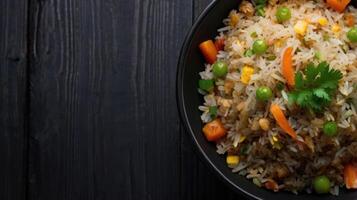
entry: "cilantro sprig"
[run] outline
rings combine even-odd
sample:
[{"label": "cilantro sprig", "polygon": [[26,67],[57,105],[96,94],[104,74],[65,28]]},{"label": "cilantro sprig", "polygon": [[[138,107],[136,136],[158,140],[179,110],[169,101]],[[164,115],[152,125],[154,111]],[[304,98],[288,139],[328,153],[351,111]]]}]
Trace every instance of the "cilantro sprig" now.
[{"label": "cilantro sprig", "polygon": [[323,62],[316,66],[312,63],[309,64],[303,73],[300,71],[296,73],[295,78],[295,87],[293,91],[288,94],[289,98],[289,103],[294,104],[294,103],[301,107],[317,112],[321,112],[324,108],[330,104],[332,100],[332,97],[337,90],[339,81],[342,79],[343,75],[339,70],[332,69],[327,62]]}]

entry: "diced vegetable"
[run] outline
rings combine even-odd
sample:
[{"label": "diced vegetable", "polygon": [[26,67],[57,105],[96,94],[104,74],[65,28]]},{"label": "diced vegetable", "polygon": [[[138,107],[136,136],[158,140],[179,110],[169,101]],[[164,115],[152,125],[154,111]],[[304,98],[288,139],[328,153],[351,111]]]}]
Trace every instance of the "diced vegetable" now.
[{"label": "diced vegetable", "polygon": [[244,54],[245,57],[250,57],[254,55],[254,53],[252,49],[249,49],[245,51]]},{"label": "diced vegetable", "polygon": [[289,122],[285,116],[283,112],[279,106],[275,104],[272,104],[270,108],[270,111],[277,122],[277,123],[283,130],[285,132],[290,135],[293,139],[296,139],[297,137],[297,135],[293,129],[290,125]]},{"label": "diced vegetable", "polygon": [[207,92],[211,92],[214,88],[214,81],[212,80],[199,80],[199,88]]},{"label": "diced vegetable", "polygon": [[294,26],[294,31],[298,34],[302,36],[304,36],[306,32],[308,24],[305,20],[299,20]]},{"label": "diced vegetable", "polygon": [[334,122],[328,122],[324,124],[323,129],[324,134],[330,137],[332,137],[336,136],[338,132],[338,128],[336,123]]},{"label": "diced vegetable", "polygon": [[256,8],[256,14],[259,16],[263,16],[264,18],[265,14],[265,6],[263,5],[257,5]]},{"label": "diced vegetable", "polygon": [[326,26],[328,24],[328,20],[324,17],[322,17],[318,19],[318,23],[322,26]]},{"label": "diced vegetable", "polygon": [[267,0],[254,0],[255,4],[258,5],[264,5],[265,6],[267,2]]},{"label": "diced vegetable", "polygon": [[357,189],[357,164],[355,163],[350,163],[352,164],[347,164],[344,168],[344,179],[346,186],[347,189]]},{"label": "diced vegetable", "polygon": [[257,100],[262,101],[267,101],[272,98],[273,94],[271,89],[269,87],[265,87],[266,86],[262,87],[259,87],[256,92],[256,96]]},{"label": "diced vegetable", "polygon": [[217,50],[218,51],[223,51],[225,46],[225,42],[224,38],[219,38],[215,40],[215,46]]},{"label": "diced vegetable", "polygon": [[347,33],[347,37],[350,41],[354,43],[357,42],[357,28],[355,27],[351,28]]},{"label": "diced vegetable", "polygon": [[347,6],[350,2],[352,0],[328,0],[326,1],[329,6],[335,10],[339,12],[343,12]]},{"label": "diced vegetable", "polygon": [[275,192],[278,192],[279,191],[279,187],[277,183],[275,182],[277,181],[272,180],[268,180],[268,181],[264,183],[265,188],[269,190],[271,190]]},{"label": "diced vegetable", "polygon": [[349,13],[345,15],[345,22],[348,27],[353,27],[355,24],[355,17],[350,13]]},{"label": "diced vegetable", "polygon": [[331,29],[333,31],[331,32],[337,33],[341,31],[341,26],[337,24],[334,24]]},{"label": "diced vegetable", "polygon": [[228,155],[226,158],[226,162],[228,166],[232,168],[237,166],[238,165],[240,160],[239,156],[233,155]]},{"label": "diced vegetable", "polygon": [[215,119],[217,116],[217,112],[218,110],[217,106],[212,106],[210,107],[209,108],[209,113],[212,119]]},{"label": "diced vegetable", "polygon": [[276,86],[276,88],[279,92],[280,91],[284,90],[285,86],[282,82],[278,82]]},{"label": "diced vegetable", "polygon": [[268,46],[264,40],[258,39],[260,40],[256,40],[253,44],[253,47],[252,48],[254,53],[259,55],[263,54],[267,51],[268,47]]},{"label": "diced vegetable", "polygon": [[256,186],[261,187],[262,187],[262,185],[261,181],[257,178],[253,178],[252,181]]},{"label": "diced vegetable", "polygon": [[246,145],[242,146],[239,150],[240,155],[246,155],[247,154],[250,147],[247,143]]},{"label": "diced vegetable", "polygon": [[322,59],[322,55],[320,51],[316,51],[314,57],[316,59],[320,61]]},{"label": "diced vegetable", "polygon": [[267,60],[269,61],[273,61],[278,57],[274,55],[271,55],[267,57]]},{"label": "diced vegetable", "polygon": [[251,77],[254,73],[254,68],[248,66],[244,66],[242,69],[241,80],[241,82],[245,84],[249,84]]},{"label": "diced vegetable", "polygon": [[218,61],[214,63],[212,69],[213,75],[218,78],[225,77],[228,72],[228,66],[225,62],[221,61]]},{"label": "diced vegetable", "polygon": [[214,43],[212,40],[208,40],[204,42],[202,42],[199,46],[199,47],[202,53],[205,58],[207,63],[212,64],[217,60],[217,55],[218,53]]},{"label": "diced vegetable", "polygon": [[293,66],[292,55],[293,49],[292,47],[288,47],[284,52],[282,59],[282,74],[287,81],[288,85],[292,87],[295,85],[295,69],[294,71]]},{"label": "diced vegetable", "polygon": [[207,140],[213,142],[211,141],[216,141],[221,138],[225,136],[227,132],[219,118],[214,120],[206,124],[203,128],[203,132]]},{"label": "diced vegetable", "polygon": [[281,23],[290,19],[291,17],[291,12],[289,8],[285,7],[279,7],[277,10],[276,15],[277,21]]},{"label": "diced vegetable", "polygon": [[313,185],[314,189],[316,192],[316,193],[321,194],[328,193],[330,190],[331,184],[329,178],[326,176],[320,176],[316,177],[313,181]]},{"label": "diced vegetable", "polygon": [[330,37],[326,32],[324,35],[323,33],[323,41],[329,41]]},{"label": "diced vegetable", "polygon": [[230,22],[230,26],[234,27],[238,24],[239,18],[237,13],[235,12],[231,12],[229,16]]},{"label": "diced vegetable", "polygon": [[258,37],[257,32],[253,32],[249,35],[253,38],[254,38]]}]

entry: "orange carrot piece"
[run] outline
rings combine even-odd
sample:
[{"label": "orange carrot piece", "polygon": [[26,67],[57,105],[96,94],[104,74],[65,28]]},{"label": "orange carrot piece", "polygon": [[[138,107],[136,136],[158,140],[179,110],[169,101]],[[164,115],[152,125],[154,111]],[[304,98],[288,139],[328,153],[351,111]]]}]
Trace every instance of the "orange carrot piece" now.
[{"label": "orange carrot piece", "polygon": [[292,54],[293,49],[292,47],[288,47],[284,52],[282,60],[282,74],[287,81],[288,85],[292,87],[295,85],[295,70],[293,69]]},{"label": "orange carrot piece", "polygon": [[278,192],[279,191],[279,187],[277,183],[275,182],[277,181],[272,180],[268,180],[264,185],[266,189],[274,191],[274,192]]},{"label": "orange carrot piece", "polygon": [[223,51],[225,46],[225,42],[224,38],[219,38],[215,40],[215,46],[217,50],[218,51]]},{"label": "orange carrot piece", "polygon": [[217,119],[213,121],[206,124],[203,128],[203,132],[207,140],[211,142],[214,141],[216,141],[221,138],[225,136],[227,132],[222,123],[219,119]]},{"label": "orange carrot piece", "polygon": [[357,189],[357,164],[355,163],[353,164],[349,164],[344,167],[344,179],[346,186],[347,189]]},{"label": "orange carrot piece", "polygon": [[328,0],[326,1],[329,6],[335,10],[339,12],[343,12],[347,6],[351,1],[352,0]]},{"label": "orange carrot piece", "polygon": [[277,122],[277,123],[283,130],[284,131],[288,134],[294,139],[297,139],[297,135],[290,125],[288,121],[283,112],[279,106],[275,104],[272,104],[270,108],[270,111],[274,117]]},{"label": "orange carrot piece", "polygon": [[208,63],[211,64],[215,63],[216,59],[217,61],[217,56],[218,52],[214,43],[212,40],[208,40],[204,42],[202,42],[199,46],[199,47],[203,55]]},{"label": "orange carrot piece", "polygon": [[350,13],[348,14],[346,14],[345,17],[345,22],[348,27],[353,27],[355,24],[355,17]]}]

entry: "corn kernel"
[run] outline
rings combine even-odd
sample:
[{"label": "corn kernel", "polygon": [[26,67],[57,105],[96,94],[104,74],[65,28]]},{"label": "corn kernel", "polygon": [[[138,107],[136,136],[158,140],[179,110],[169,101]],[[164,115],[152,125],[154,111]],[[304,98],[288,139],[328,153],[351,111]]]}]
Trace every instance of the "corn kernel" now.
[{"label": "corn kernel", "polygon": [[240,138],[239,143],[241,143],[245,141],[246,137],[247,136],[241,135]]},{"label": "corn kernel", "polygon": [[301,20],[297,22],[294,27],[294,31],[298,34],[303,35],[301,36],[305,35],[307,28],[308,24],[305,20]]},{"label": "corn kernel", "polygon": [[318,19],[318,23],[322,26],[326,26],[328,24],[328,20],[324,17],[322,17]]},{"label": "corn kernel", "polygon": [[245,84],[248,84],[250,81],[251,77],[254,73],[254,68],[248,66],[244,66],[242,70],[241,78],[241,82]]},{"label": "corn kernel", "polygon": [[233,155],[228,155],[226,159],[226,162],[229,167],[234,167],[238,165],[240,160],[239,156]]},{"label": "corn kernel", "polygon": [[278,142],[278,137],[276,136],[272,136],[272,138],[274,142]]},{"label": "corn kernel", "polygon": [[341,27],[337,24],[334,24],[331,29],[333,31],[331,32],[337,33],[341,31]]},{"label": "corn kernel", "polygon": [[238,23],[239,18],[238,17],[237,13],[231,13],[230,16],[230,25],[233,27],[235,27]]}]

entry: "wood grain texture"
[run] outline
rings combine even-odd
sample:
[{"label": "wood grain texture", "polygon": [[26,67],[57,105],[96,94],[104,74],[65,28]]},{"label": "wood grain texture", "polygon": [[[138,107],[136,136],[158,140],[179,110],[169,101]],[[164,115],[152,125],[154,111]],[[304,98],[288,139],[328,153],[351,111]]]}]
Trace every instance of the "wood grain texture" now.
[{"label": "wood grain texture", "polygon": [[5,200],[20,200],[25,199],[26,195],[27,148],[26,125],[25,119],[26,112],[26,93],[27,81],[26,77],[27,69],[26,71],[27,62],[26,58],[27,46],[27,2],[19,0],[1,0],[0,3],[0,91],[0,181],[0,199]]},{"label": "wood grain texture", "polygon": [[175,86],[176,64],[183,39],[194,20],[209,1],[203,0],[30,0],[30,60],[29,71],[30,95],[29,148],[30,152],[29,167],[29,194],[28,199],[33,200],[107,200],[120,199],[126,200],[195,199],[240,199],[217,179],[215,175],[199,159],[192,142],[180,123],[176,107]]},{"label": "wood grain texture", "polygon": [[30,103],[31,112],[30,129],[31,138],[30,145],[31,154],[30,161],[30,199],[38,200],[105,199],[169,199],[180,196],[180,188],[178,183],[180,175],[180,126],[175,101],[175,78],[177,58],[184,36],[192,22],[192,5],[192,0],[171,1],[165,0],[134,0],[130,1],[120,0],[55,0],[35,1],[31,1],[34,42],[31,56],[30,77],[31,88]]}]

